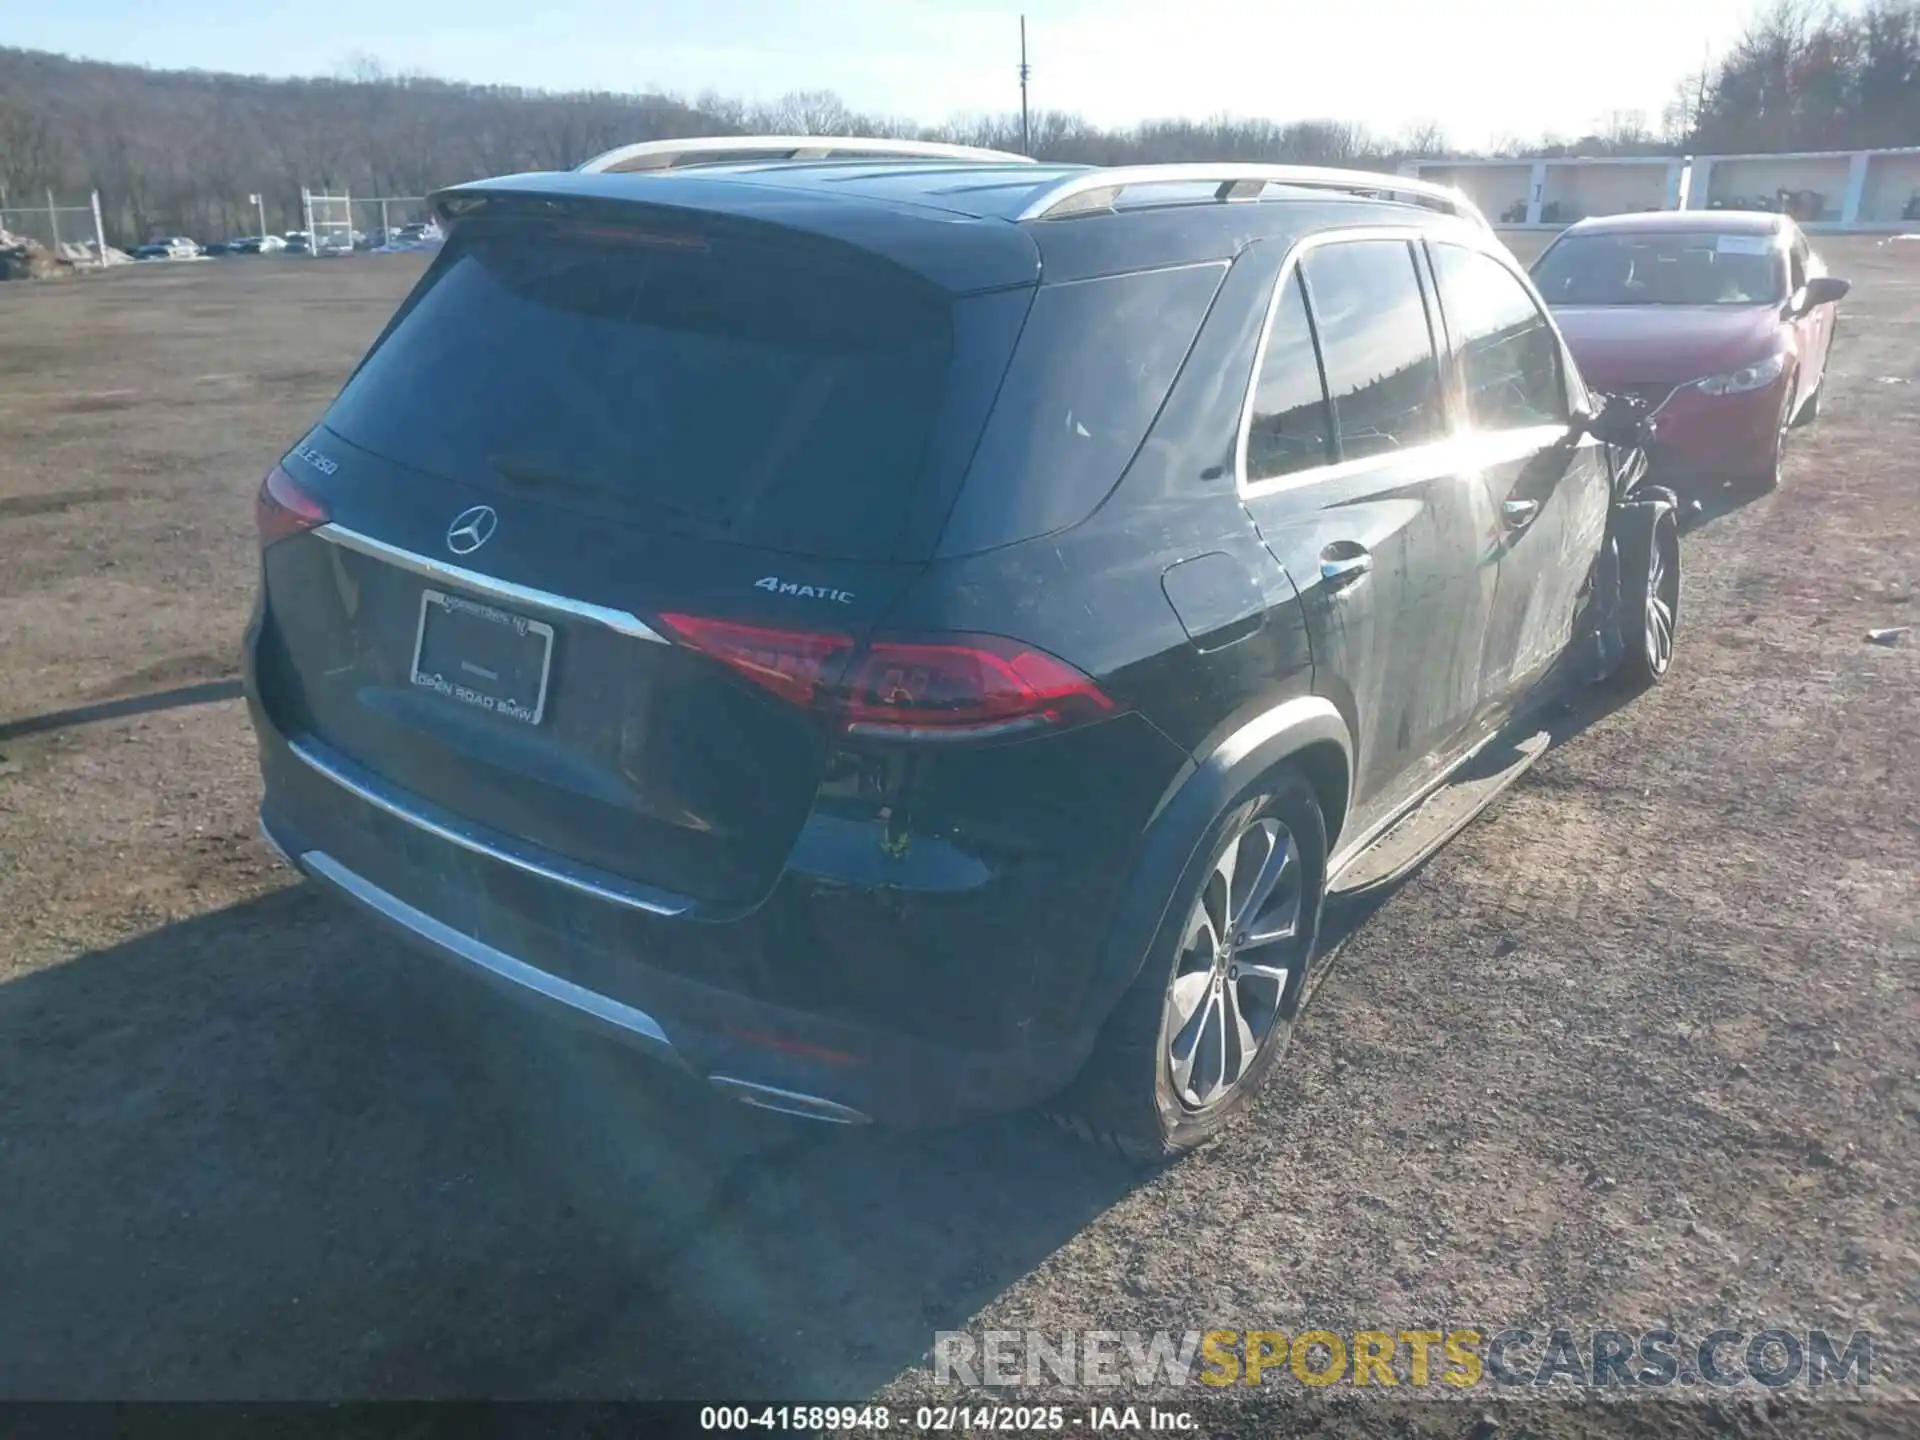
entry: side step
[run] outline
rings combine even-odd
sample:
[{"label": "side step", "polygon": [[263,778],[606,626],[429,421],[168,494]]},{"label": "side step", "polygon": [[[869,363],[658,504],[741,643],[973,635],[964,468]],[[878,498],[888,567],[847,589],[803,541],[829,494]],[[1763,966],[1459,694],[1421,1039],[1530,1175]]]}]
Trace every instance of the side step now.
[{"label": "side step", "polygon": [[1353,898],[1392,883],[1423,862],[1476,817],[1545,753],[1551,737],[1544,729],[1509,744],[1497,742],[1478,755],[1438,789],[1365,848],[1340,863],[1328,886],[1328,895]]}]

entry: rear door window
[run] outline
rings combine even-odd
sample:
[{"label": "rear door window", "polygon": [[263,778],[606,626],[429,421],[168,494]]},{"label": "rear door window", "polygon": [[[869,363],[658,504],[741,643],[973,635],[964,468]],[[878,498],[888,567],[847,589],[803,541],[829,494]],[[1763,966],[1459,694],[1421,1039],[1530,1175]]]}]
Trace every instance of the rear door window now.
[{"label": "rear door window", "polygon": [[901,530],[943,401],[953,350],[951,305],[944,297],[885,267],[758,242],[514,222],[474,222],[460,232],[401,316],[341,393],[325,422],[349,442],[436,475],[517,488],[555,503],[793,553],[846,558],[884,558]]},{"label": "rear door window", "polygon": [[1531,295],[1516,277],[1494,258],[1461,246],[1437,242],[1431,248],[1441,304],[1456,356],[1470,419],[1476,430],[1495,431],[1559,424],[1569,417],[1558,339]]},{"label": "rear door window", "polygon": [[1399,452],[1445,438],[1448,427],[1438,363],[1423,294],[1410,245],[1403,240],[1340,241],[1311,249],[1302,263],[1342,460],[1350,461]]},{"label": "rear door window", "polygon": [[1251,484],[1328,464],[1333,456],[1331,413],[1298,271],[1287,275],[1260,363],[1247,444],[1246,477]]}]

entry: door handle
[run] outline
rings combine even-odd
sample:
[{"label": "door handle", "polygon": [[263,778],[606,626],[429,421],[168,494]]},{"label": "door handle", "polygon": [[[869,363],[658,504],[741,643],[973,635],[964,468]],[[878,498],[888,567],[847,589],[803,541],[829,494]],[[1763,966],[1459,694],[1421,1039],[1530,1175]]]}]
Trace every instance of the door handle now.
[{"label": "door handle", "polygon": [[1513,530],[1523,529],[1535,519],[1540,507],[1540,501],[1527,499],[1509,499],[1502,502],[1500,509],[1502,520],[1506,527]]},{"label": "door handle", "polygon": [[1353,545],[1329,546],[1322,554],[1320,569],[1322,582],[1331,588],[1353,583],[1371,570],[1372,556],[1366,549]]}]

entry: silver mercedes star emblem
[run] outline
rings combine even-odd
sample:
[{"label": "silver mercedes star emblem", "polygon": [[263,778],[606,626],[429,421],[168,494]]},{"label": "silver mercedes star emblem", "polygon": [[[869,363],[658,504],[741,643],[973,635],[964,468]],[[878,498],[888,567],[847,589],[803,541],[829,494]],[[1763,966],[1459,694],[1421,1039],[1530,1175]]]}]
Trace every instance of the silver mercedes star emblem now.
[{"label": "silver mercedes star emblem", "polygon": [[491,506],[477,505],[462,512],[454,518],[445,537],[449,548],[454,554],[465,555],[474,552],[489,540],[498,526],[498,514]]}]

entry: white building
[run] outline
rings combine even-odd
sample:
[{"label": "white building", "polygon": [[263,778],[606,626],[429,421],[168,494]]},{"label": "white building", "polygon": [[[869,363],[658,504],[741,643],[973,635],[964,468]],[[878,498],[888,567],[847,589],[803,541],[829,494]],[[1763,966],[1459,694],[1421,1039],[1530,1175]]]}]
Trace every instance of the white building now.
[{"label": "white building", "polygon": [[1813,230],[1883,230],[1914,226],[1901,212],[1920,197],[1920,146],[1895,149],[1756,155],[1563,158],[1559,159],[1421,160],[1402,165],[1402,173],[1458,187],[1499,226],[1558,228],[1586,216],[1667,209],[1742,208],[1740,203],[1786,191],[1812,192],[1820,197],[1819,217],[1802,221]]}]

